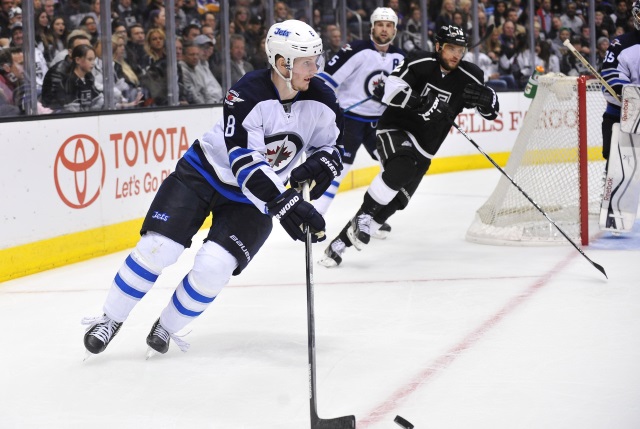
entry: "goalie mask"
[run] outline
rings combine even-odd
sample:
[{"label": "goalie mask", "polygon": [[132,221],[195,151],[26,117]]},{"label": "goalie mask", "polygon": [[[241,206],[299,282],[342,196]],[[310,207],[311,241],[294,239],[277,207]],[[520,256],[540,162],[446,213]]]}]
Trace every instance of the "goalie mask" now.
[{"label": "goalie mask", "polygon": [[307,24],[301,21],[295,20],[289,20],[272,25],[267,34],[265,45],[265,49],[268,59],[269,64],[282,79],[286,81],[289,88],[291,84],[291,72],[287,78],[281,74],[276,65],[276,60],[280,55],[285,61],[285,65],[286,69],[292,72],[294,67],[295,59],[302,57],[315,57],[316,66],[319,73],[322,69],[323,65],[323,45],[322,40],[318,34]]},{"label": "goalie mask", "polygon": [[[373,12],[370,17],[371,29],[371,33],[370,35],[373,42],[381,46],[386,46],[392,43],[397,33],[398,18],[395,12],[391,8],[385,7],[377,7]],[[379,21],[387,21],[393,23],[393,34],[388,42],[384,43],[378,43],[377,38],[378,37],[374,38],[374,32],[375,24]]]},{"label": "goalie mask", "polygon": [[640,30],[640,0],[635,0],[632,5],[632,14],[634,25],[636,29],[636,30]]}]

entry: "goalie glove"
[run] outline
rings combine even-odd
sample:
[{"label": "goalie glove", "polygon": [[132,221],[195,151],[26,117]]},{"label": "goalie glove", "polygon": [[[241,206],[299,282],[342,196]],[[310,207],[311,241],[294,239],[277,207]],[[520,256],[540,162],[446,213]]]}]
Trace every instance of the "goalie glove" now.
[{"label": "goalie glove", "polygon": [[448,104],[435,95],[435,91],[431,91],[422,99],[422,103],[420,105],[413,109],[425,122],[435,122],[443,120],[449,122],[453,121],[455,115]]},{"label": "goalie glove", "polygon": [[335,151],[331,153],[323,151],[318,151],[313,154],[302,164],[292,170],[290,176],[291,186],[301,192],[303,182],[310,182],[310,199],[315,200],[322,196],[324,192],[328,189],[332,181],[339,176],[343,168],[342,162],[340,156]]},{"label": "goalie glove", "polygon": [[304,229],[304,224],[308,224],[311,232],[312,243],[319,242],[325,240],[325,220],[316,210],[313,205],[303,200],[302,195],[291,188],[286,191],[267,204],[267,210],[269,214],[279,220],[282,226],[292,239],[303,241],[307,238]]}]

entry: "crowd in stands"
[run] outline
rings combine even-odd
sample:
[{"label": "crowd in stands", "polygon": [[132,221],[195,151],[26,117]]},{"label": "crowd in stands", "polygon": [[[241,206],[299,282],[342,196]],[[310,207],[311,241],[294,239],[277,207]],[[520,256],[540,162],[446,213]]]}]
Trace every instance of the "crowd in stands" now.
[{"label": "crowd in stands", "polygon": [[[116,107],[121,109],[168,105],[166,40],[175,40],[180,104],[220,103],[226,91],[221,85],[224,65],[219,22],[220,6],[213,0],[175,0],[175,35],[165,35],[166,14],[163,0],[112,0],[110,17],[101,16],[100,0],[35,0],[35,76],[39,114],[98,110],[104,107],[103,85],[104,71],[101,56],[100,24],[105,18],[110,21]],[[630,4],[624,0],[595,0],[595,16],[590,17],[587,0],[535,0],[534,29],[529,29],[528,8],[524,0],[479,0],[477,14],[479,36],[486,39],[481,45],[477,64],[483,68],[487,84],[498,90],[522,90],[536,66],[542,65],[546,71],[575,75],[587,73],[583,65],[568,52],[562,42],[568,38],[588,59],[592,39],[596,40],[596,68],[601,64],[611,39],[634,28]],[[380,4],[373,0],[347,0],[347,29],[340,29],[336,22],[336,12],[328,0],[315,0],[312,14],[307,13],[308,2],[299,0],[273,2],[275,22],[294,18],[308,21],[307,15],[312,17],[311,25],[323,36],[327,62],[340,50],[343,40],[350,41],[361,36],[368,39],[370,13]],[[409,54],[417,50],[434,50],[432,36],[439,26],[453,24],[463,28],[473,42],[472,0],[433,0],[428,2],[428,40],[422,41],[422,11],[417,0],[386,0],[384,5],[395,10],[399,18],[398,35],[393,42]],[[24,113],[24,97],[30,92],[24,89],[24,41],[21,0],[0,0],[0,117]],[[265,0],[231,0],[229,50],[230,86],[251,70],[268,67],[265,51]],[[529,46],[529,31],[533,31],[535,43],[533,47]],[[590,34],[590,19],[595,21],[595,34]],[[532,63],[531,48],[536,52]],[[486,34],[492,24],[492,34]]]}]

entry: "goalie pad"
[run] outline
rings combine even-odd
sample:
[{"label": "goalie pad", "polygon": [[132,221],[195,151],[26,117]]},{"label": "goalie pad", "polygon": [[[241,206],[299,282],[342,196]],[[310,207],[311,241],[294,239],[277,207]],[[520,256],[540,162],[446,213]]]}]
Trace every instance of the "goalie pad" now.
[{"label": "goalie pad", "polygon": [[612,129],[611,146],[608,162],[608,166],[601,206],[599,224],[601,230],[620,232],[631,232],[637,213],[640,194],[640,176],[638,158],[640,154],[640,135],[623,132],[620,124],[614,124]]},{"label": "goalie pad", "polygon": [[627,84],[623,87],[622,96],[620,126],[621,131],[625,133],[636,134],[640,134],[640,85]]}]

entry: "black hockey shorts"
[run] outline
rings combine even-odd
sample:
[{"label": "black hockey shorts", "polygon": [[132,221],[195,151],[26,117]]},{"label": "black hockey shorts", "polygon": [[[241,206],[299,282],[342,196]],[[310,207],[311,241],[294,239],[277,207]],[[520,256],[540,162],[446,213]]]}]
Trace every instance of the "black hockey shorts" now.
[{"label": "black hockey shorts", "polygon": [[605,159],[608,159],[609,154],[611,145],[612,132],[612,128],[614,124],[620,122],[620,118],[617,116],[604,113],[602,123],[602,129],[603,145],[602,154]]},{"label": "black hockey shorts", "polygon": [[376,152],[376,128],[377,122],[363,122],[346,117],[344,118],[343,141],[342,139],[345,152],[343,156],[343,163],[353,165],[359,147],[363,144],[367,151],[374,160],[378,160]]},{"label": "black hockey shorts", "polygon": [[162,183],[149,209],[141,229],[141,234],[151,231],[161,234],[186,247],[190,247],[193,237],[201,228],[210,212],[214,218],[206,240],[216,242],[232,254],[238,260],[238,266],[233,274],[237,275],[245,268],[265,242],[272,229],[272,220],[270,216],[262,213],[253,205],[231,201],[218,192],[184,159],[180,159],[174,171]]}]

